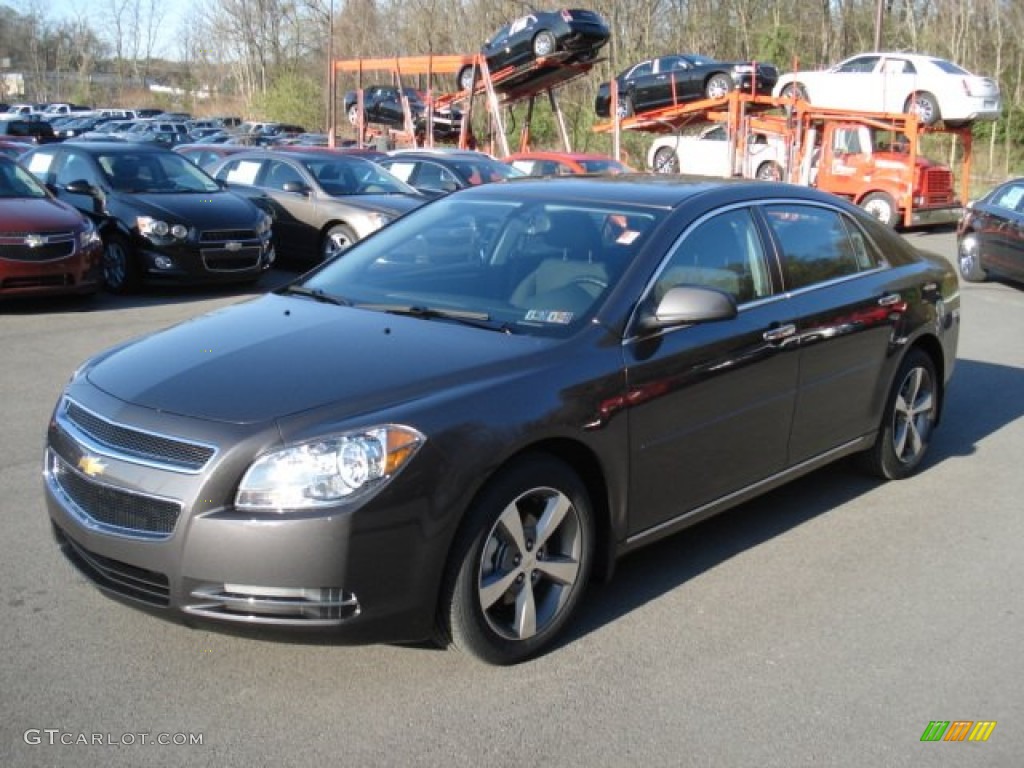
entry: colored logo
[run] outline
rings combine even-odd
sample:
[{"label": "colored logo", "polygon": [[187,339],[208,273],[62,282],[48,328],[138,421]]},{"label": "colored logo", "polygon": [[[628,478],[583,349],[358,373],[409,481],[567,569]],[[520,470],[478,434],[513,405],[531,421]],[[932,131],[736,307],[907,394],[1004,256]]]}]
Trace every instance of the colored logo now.
[{"label": "colored logo", "polygon": [[919,741],[927,742],[944,741],[956,742],[971,741],[983,742],[989,739],[997,723],[996,721],[930,721]]},{"label": "colored logo", "polygon": [[87,455],[82,455],[77,464],[78,468],[88,476],[93,477],[100,475],[105,471],[106,465],[98,458]]}]

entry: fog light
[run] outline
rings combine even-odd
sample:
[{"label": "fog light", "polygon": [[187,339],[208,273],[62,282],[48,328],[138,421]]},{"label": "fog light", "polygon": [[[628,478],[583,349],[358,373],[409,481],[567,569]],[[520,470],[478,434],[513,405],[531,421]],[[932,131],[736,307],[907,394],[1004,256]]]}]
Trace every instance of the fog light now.
[{"label": "fog light", "polygon": [[172,269],[174,265],[173,261],[168,257],[160,255],[155,257],[154,264],[158,269],[165,270]]}]

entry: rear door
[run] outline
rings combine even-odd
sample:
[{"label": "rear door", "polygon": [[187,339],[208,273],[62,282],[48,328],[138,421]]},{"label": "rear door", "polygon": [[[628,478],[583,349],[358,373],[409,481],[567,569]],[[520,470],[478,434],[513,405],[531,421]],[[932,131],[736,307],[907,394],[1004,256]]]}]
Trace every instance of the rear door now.
[{"label": "rear door", "polygon": [[845,445],[878,429],[879,399],[888,393],[879,391],[883,368],[897,349],[898,332],[906,305],[905,287],[898,282],[898,270],[892,269],[864,231],[845,212],[809,203],[766,204],[761,210],[778,247],[793,331],[789,342],[800,350],[799,385],[788,452],[790,464],[797,464]]}]

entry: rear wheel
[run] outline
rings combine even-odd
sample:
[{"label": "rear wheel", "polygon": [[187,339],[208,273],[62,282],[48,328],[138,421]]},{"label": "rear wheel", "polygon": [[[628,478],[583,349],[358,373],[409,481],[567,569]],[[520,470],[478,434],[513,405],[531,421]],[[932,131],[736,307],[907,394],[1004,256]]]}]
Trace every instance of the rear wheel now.
[{"label": "rear wheel", "polygon": [[473,88],[474,72],[474,67],[471,65],[465,65],[459,72],[457,76],[457,84],[460,90],[470,90]]},{"label": "rear wheel", "polygon": [[902,479],[909,476],[918,468],[924,457],[937,419],[939,404],[938,382],[934,365],[930,357],[919,349],[912,349],[900,365],[883,413],[883,419],[875,445],[863,455],[863,464],[870,473],[889,480]]},{"label": "rear wheel", "polygon": [[939,107],[935,96],[927,92],[919,92],[911,95],[908,99],[904,108],[904,112],[916,114],[920,121],[926,125],[932,125],[938,122],[941,118]]},{"label": "rear wheel", "polygon": [[716,73],[710,77],[705,85],[705,94],[707,98],[712,99],[724,98],[733,88],[733,81],[727,74],[721,73]]},{"label": "rear wheel", "polygon": [[628,94],[624,94],[619,97],[616,110],[617,116],[621,119],[629,117],[634,115],[635,109],[632,97]]},{"label": "rear wheel", "polygon": [[539,652],[552,641],[576,609],[588,580],[594,544],[594,524],[588,493],[576,473],[557,458],[537,455],[524,457],[503,471],[487,486],[473,506],[454,545],[444,581],[438,613],[439,638],[491,664],[517,663]]},{"label": "rear wheel", "polygon": [[959,241],[958,248],[958,264],[960,273],[963,279],[968,282],[984,282],[987,278],[987,274],[981,263],[980,247],[977,238],[974,234],[968,234]]},{"label": "rear wheel", "polygon": [[360,119],[358,104],[351,104],[347,111],[347,117],[350,124],[354,126],[359,126]]},{"label": "rear wheel", "polygon": [[897,226],[899,217],[897,205],[890,194],[883,192],[873,192],[864,197],[860,203],[860,207],[884,224],[893,228]]},{"label": "rear wheel", "polygon": [[679,173],[679,159],[675,150],[670,147],[665,146],[658,149],[655,153],[653,160],[653,172],[661,174],[675,174]]},{"label": "rear wheel", "polygon": [[136,256],[127,239],[118,234],[112,234],[107,236],[104,243],[103,262],[103,278],[106,289],[113,293],[120,294],[128,293],[136,289],[140,280],[140,271]]},{"label": "rear wheel", "polygon": [[541,58],[552,55],[557,50],[557,42],[553,33],[547,30],[541,30],[534,37],[532,46],[534,54],[536,58]]}]

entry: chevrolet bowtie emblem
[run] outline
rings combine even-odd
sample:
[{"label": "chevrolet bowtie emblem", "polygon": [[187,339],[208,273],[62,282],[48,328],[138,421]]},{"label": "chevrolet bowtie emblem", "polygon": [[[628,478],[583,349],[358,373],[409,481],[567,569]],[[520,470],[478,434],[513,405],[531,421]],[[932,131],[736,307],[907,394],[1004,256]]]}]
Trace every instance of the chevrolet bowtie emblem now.
[{"label": "chevrolet bowtie emblem", "polygon": [[25,237],[24,241],[26,246],[32,249],[46,245],[47,239],[43,236],[31,234]]},{"label": "chevrolet bowtie emblem", "polygon": [[84,455],[80,457],[77,467],[87,475],[91,477],[101,475],[105,470],[107,465],[97,458],[89,455]]}]

